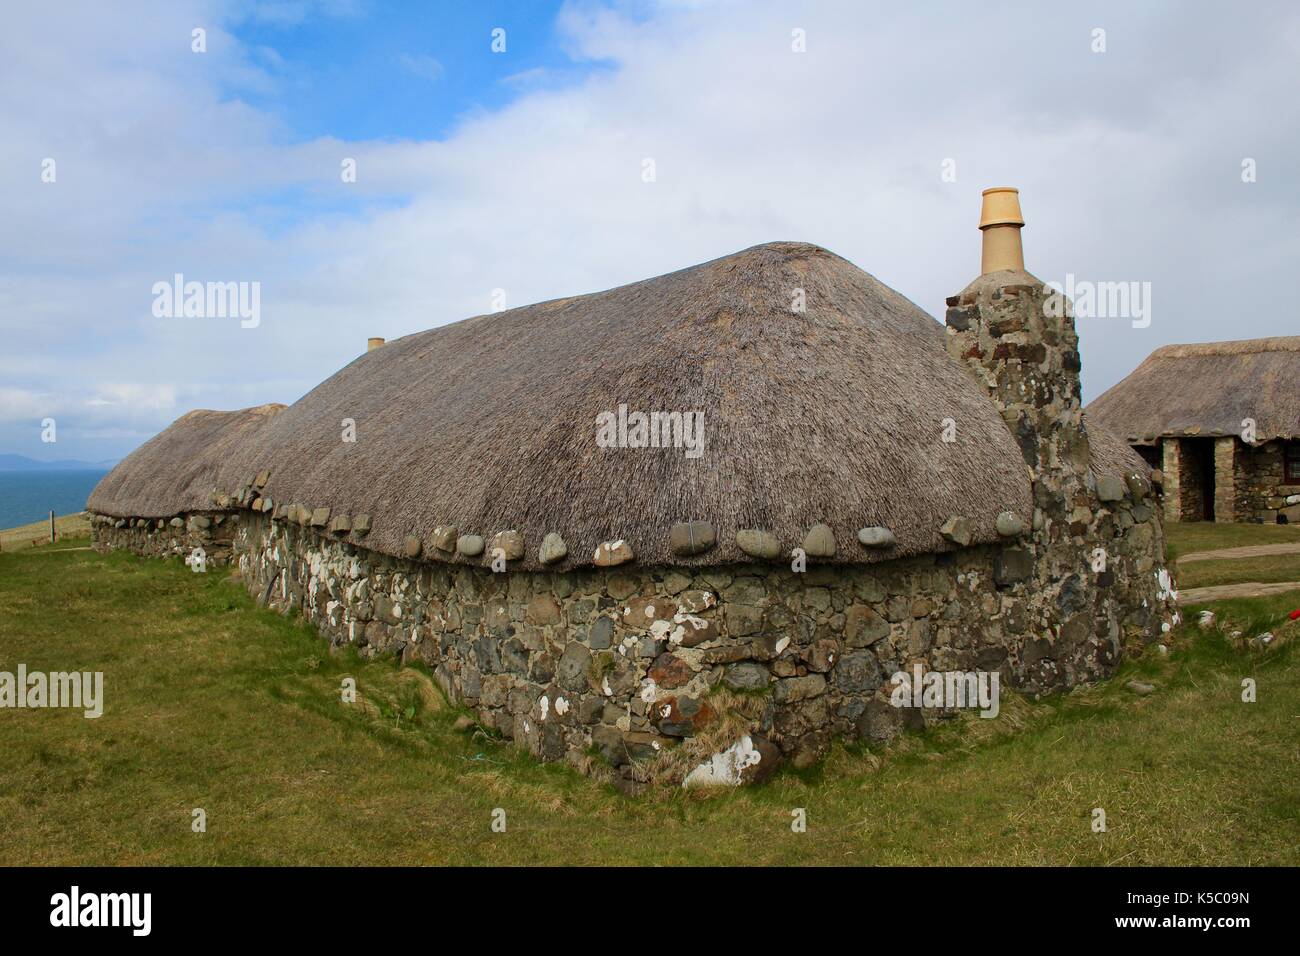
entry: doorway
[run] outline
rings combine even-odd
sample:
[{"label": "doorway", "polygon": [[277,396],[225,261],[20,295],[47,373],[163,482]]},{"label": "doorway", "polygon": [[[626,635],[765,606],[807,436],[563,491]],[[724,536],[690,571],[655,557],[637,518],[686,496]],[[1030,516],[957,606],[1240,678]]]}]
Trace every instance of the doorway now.
[{"label": "doorway", "polygon": [[1181,488],[1183,520],[1194,521],[1215,521],[1215,442],[1213,438],[1193,439],[1182,439]]}]

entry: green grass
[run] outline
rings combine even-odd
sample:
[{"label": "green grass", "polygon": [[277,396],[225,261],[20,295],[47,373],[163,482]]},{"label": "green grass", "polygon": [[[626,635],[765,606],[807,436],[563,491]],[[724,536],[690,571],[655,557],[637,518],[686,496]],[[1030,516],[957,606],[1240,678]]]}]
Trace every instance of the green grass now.
[{"label": "green grass", "polygon": [[[1212,609],[1222,622],[1231,622],[1224,628],[1229,632],[1240,629],[1243,638],[1253,637],[1265,631],[1276,632],[1282,627],[1286,627],[1289,614],[1300,607],[1300,589],[1262,597],[1227,599],[1205,604],[1190,605],[1185,610],[1186,617],[1196,618],[1201,610]],[[1300,624],[1290,624],[1290,628],[1300,630]]]},{"label": "green grass", "polygon": [[[26,525],[0,530],[0,551],[13,551],[32,547],[34,542],[44,544],[49,542],[49,523],[47,519]],[[85,511],[75,514],[56,516],[55,521],[57,535],[60,541],[88,536],[90,532],[89,516]],[[83,540],[74,542],[83,545],[89,542]]]},{"label": "green grass", "polygon": [[1251,582],[1300,582],[1300,554],[1285,554],[1260,557],[1202,561],[1178,564],[1177,583],[1180,588],[1194,588],[1212,585],[1221,585]]},{"label": "green grass", "polygon": [[1164,524],[1168,552],[1171,557],[1189,554],[1194,552],[1246,546],[1286,543],[1300,543],[1300,525],[1256,524],[1220,524],[1212,522],[1180,522]]},{"label": "green grass", "polygon": [[[885,755],[843,746],[812,771],[782,773],[766,786],[706,796],[674,790],[629,798],[563,767],[539,765],[510,746],[454,731],[455,716],[421,671],[331,654],[312,628],[261,609],[219,572],[193,574],[181,564],[114,553],[0,553],[0,670],[103,670],[106,712],[95,721],[61,710],[0,710],[0,864],[881,864],[1300,864],[1300,784],[1295,750],[1300,678],[1291,641],[1263,652],[1236,650],[1221,633],[1184,626],[1171,656],[1130,661],[1116,680],[1034,704],[1005,692],[999,720],[966,719],[906,740]],[[1231,602],[1239,614],[1277,615],[1287,601]],[[338,690],[343,676],[355,677],[364,703],[344,706]],[[1138,699],[1122,686],[1134,675],[1157,684],[1157,693]],[[1240,703],[1240,680],[1247,675],[1259,681],[1259,702]],[[1093,807],[1105,808],[1109,831],[1098,835],[1089,828]],[[807,808],[808,833],[790,832],[793,808]],[[191,832],[191,810],[206,809],[208,832]],[[491,832],[492,810],[507,811],[507,833]]]}]

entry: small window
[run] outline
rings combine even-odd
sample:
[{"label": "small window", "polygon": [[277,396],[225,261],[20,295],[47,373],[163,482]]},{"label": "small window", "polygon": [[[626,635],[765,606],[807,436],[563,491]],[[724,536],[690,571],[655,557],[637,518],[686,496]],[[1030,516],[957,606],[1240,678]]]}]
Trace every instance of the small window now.
[{"label": "small window", "polygon": [[1300,483],[1300,441],[1293,441],[1285,444],[1283,449],[1285,468],[1285,478],[1288,483]]}]

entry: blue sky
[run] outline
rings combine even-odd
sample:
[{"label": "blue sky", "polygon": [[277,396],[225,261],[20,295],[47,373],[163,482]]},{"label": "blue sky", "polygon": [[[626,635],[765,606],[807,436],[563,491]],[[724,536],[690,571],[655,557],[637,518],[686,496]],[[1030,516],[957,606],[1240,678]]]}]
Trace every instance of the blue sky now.
[{"label": "blue sky", "polygon": [[[537,84],[558,85],[577,82],[599,63],[575,63],[565,52],[555,24],[562,5],[556,0],[529,2],[374,2],[283,18],[255,11],[231,25],[230,32],[277,81],[272,89],[239,91],[244,102],[277,118],[291,137],[301,141],[327,136],[351,140],[444,139],[465,114],[494,111]],[[505,53],[492,53],[492,30],[505,29]]]},{"label": "blue sky", "polygon": [[[501,292],[508,307],[613,287],[775,240],[813,241],[847,258],[934,315],[979,271],[979,190],[1004,183],[1021,187],[1027,267],[1043,281],[1150,282],[1151,324],[1080,322],[1084,398],[1095,398],[1161,344],[1297,334],[1296,306],[1276,292],[1300,257],[1300,98],[1300,7],[1278,0],[1237,7],[1208,0],[1047,4],[1022,0],[904,4],[858,0],[574,0],[520,3],[203,0],[69,0],[0,11],[0,282],[0,451],[42,459],[120,458],[188,410],[294,401],[356,357],[370,335],[393,338],[489,311]],[[259,323],[154,314],[152,288],[180,273],[197,282],[256,283],[262,293]],[[506,53],[490,50],[495,27],[506,29]],[[207,52],[191,51],[194,29],[207,30]],[[42,442],[44,420],[56,420],[58,443]],[[1258,164],[1258,178],[1242,181],[1244,160]]]}]

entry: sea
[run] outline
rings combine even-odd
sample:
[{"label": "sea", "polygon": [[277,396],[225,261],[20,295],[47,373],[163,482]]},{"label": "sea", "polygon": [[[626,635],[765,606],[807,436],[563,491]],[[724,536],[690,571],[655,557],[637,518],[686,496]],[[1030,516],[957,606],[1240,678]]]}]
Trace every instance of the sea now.
[{"label": "sea", "polygon": [[0,529],[7,529],[45,519],[52,509],[57,516],[83,511],[90,493],[107,471],[103,470],[52,470],[48,471],[0,471]]}]

